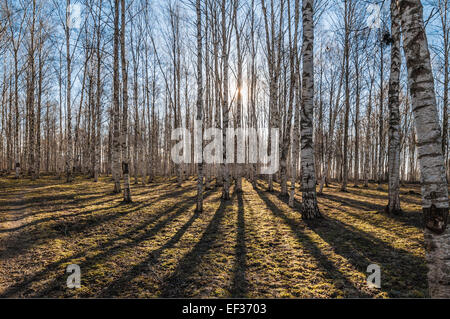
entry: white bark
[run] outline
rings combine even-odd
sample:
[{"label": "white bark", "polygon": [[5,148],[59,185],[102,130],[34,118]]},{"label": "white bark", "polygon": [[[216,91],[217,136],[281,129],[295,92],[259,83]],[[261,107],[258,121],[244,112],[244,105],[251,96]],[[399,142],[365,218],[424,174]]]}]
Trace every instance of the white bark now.
[{"label": "white bark", "polygon": [[73,179],[72,173],[73,171],[73,147],[72,138],[71,115],[71,64],[70,41],[70,26],[69,22],[70,18],[70,9],[71,4],[70,0],[66,0],[66,26],[65,30],[66,40],[66,53],[67,75],[67,92],[66,96],[67,112],[67,139],[66,162],[66,166],[67,182],[71,182]]},{"label": "white bark", "polygon": [[370,151],[370,142],[371,140],[370,131],[371,133],[370,124],[372,108],[372,93],[374,80],[371,76],[370,82],[369,95],[368,99],[367,114],[366,139],[365,137],[365,150],[364,171],[364,187],[368,188],[369,173]]},{"label": "white bark", "polygon": [[416,128],[417,138],[418,158],[420,166],[422,191],[422,202],[424,217],[426,253],[427,262],[429,267],[428,278],[429,289],[431,297],[450,297],[450,230],[447,226],[449,205],[447,180],[445,175],[444,160],[442,152],[441,130],[439,124],[432,70],[423,19],[423,8],[420,1],[398,0],[398,8],[400,13],[403,38],[403,43],[408,69],[408,77]]},{"label": "white bark", "polygon": [[401,58],[400,51],[400,27],[398,21],[398,11],[396,1],[391,1],[391,32],[392,36],[391,59],[391,65],[389,87],[389,101],[388,105],[389,111],[389,144],[388,149],[389,183],[389,202],[387,208],[387,212],[396,214],[400,212],[400,199],[399,194],[400,174],[400,111],[399,107],[400,77]]},{"label": "white bark", "polygon": [[121,136],[122,148],[122,168],[124,183],[124,202],[132,202],[130,186],[129,158],[128,128],[128,84],[127,63],[125,47],[125,39],[126,19],[125,10],[126,12],[125,4],[125,0],[121,0],[121,33],[120,38],[121,54],[122,76],[123,96],[122,94],[123,106],[122,104],[123,111],[122,132]]},{"label": "white bark", "polygon": [[[196,119],[198,123],[202,123],[203,119],[203,106],[202,99],[203,95],[202,78],[202,34],[201,30],[202,26],[201,17],[201,11],[200,0],[196,0],[197,27],[197,110]],[[197,192],[197,201],[196,212],[203,212],[203,156],[202,158],[203,150],[203,145],[204,144],[200,143],[200,155],[199,162],[197,167],[198,171]]]},{"label": "white bark", "polygon": [[114,3],[115,8],[114,17],[114,28],[113,51],[113,110],[112,114],[113,118],[112,164],[112,173],[114,181],[114,193],[121,193],[120,176],[120,146],[119,117],[120,113],[119,106],[119,0],[115,0]]},{"label": "white bark", "polygon": [[321,216],[317,203],[316,190],[315,163],[314,156],[313,133],[314,104],[313,100],[314,90],[314,64],[313,55],[314,33],[313,10],[313,0],[303,0],[303,55],[302,100],[301,119],[300,123],[301,129],[301,173],[302,203],[302,214],[304,219],[313,219]]},{"label": "white bark", "polygon": [[226,162],[226,131],[228,127],[229,123],[228,98],[228,43],[226,25],[226,0],[222,0],[222,5],[221,9],[222,15],[222,42],[223,74],[223,89],[222,112],[222,117],[223,123],[222,127],[223,137],[223,160],[222,167],[223,177],[223,181],[222,200],[230,200],[230,191],[229,193],[230,183],[229,168]]}]

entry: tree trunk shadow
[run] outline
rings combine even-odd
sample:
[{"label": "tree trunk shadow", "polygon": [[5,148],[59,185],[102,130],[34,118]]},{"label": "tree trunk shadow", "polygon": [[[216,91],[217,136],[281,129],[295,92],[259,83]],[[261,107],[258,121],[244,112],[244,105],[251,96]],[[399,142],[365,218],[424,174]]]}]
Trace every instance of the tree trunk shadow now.
[{"label": "tree trunk shadow", "polygon": [[[303,230],[305,226],[300,225],[299,223],[289,217],[273,202],[272,202],[264,192],[257,190],[259,196],[274,215],[284,221],[286,225],[288,225],[300,244],[307,249],[316,260],[326,277],[333,282],[338,280],[344,283],[345,286],[350,293],[347,297],[365,297],[363,298],[371,297],[371,295],[363,291],[347,278],[339,269],[335,267],[333,263],[309,237],[305,234]],[[313,220],[308,222],[308,225],[314,225],[319,223],[323,223],[326,219],[322,219],[318,220]]]},{"label": "tree trunk shadow", "polygon": [[232,298],[242,298],[247,296],[249,283],[246,277],[246,270],[247,252],[245,236],[245,231],[246,227],[245,222],[245,218],[244,214],[245,210],[242,192],[238,192],[237,195],[238,205],[237,228],[236,240],[235,253],[236,259],[234,268],[234,272],[231,291]]},{"label": "tree trunk shadow", "polygon": [[[182,258],[171,275],[165,277],[162,281],[160,297],[167,298],[179,298],[188,297],[187,289],[193,282],[192,275],[195,271],[197,267],[201,262],[202,258],[212,249],[214,244],[217,240],[220,233],[220,224],[224,217],[226,207],[232,203],[231,201],[222,201],[221,199],[220,204],[213,217],[204,231],[202,236],[193,248],[184,256]],[[232,197],[236,196],[234,193]]]}]

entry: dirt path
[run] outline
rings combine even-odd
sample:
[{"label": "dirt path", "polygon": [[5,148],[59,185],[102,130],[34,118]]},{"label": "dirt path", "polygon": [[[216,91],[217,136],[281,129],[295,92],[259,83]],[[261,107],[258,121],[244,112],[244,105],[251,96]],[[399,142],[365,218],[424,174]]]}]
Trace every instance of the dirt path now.
[{"label": "dirt path", "polygon": [[[17,204],[15,204],[13,209],[10,209],[3,213],[4,215],[0,223],[0,231],[7,233],[12,233],[21,227],[25,223],[28,210],[26,203],[25,196],[27,194],[31,191],[30,190],[26,191],[27,190],[21,190],[16,196]],[[4,246],[4,240],[11,236],[7,236],[6,238],[2,237],[0,240],[0,248],[3,243]]]},{"label": "dirt path", "polygon": [[8,200],[7,205],[3,205],[5,209],[1,208],[0,229],[0,292],[4,288],[10,285],[14,281],[11,277],[20,277],[26,274],[27,269],[19,266],[15,260],[10,258],[6,258],[10,252],[20,249],[21,241],[17,239],[22,231],[23,226],[27,224],[29,217],[28,215],[30,210],[25,196],[33,191],[38,187],[30,187],[32,188],[23,189],[17,192],[17,194],[7,196]]}]

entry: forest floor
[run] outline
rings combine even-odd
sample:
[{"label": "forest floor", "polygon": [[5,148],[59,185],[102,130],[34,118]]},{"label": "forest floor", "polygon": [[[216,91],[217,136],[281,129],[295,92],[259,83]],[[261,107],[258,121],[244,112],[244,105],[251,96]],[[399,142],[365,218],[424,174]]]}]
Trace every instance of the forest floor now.
[{"label": "forest floor", "polygon": [[[204,214],[195,214],[196,183],[193,179],[184,182],[182,187],[177,187],[174,180],[159,180],[149,185],[132,185],[133,203],[123,204],[121,195],[113,194],[111,178],[103,178],[97,183],[78,177],[71,185],[55,177],[46,176],[32,183],[29,179],[16,180],[11,177],[0,178],[0,297],[264,297],[283,298],[396,297],[427,297],[426,269],[421,221],[420,189],[416,184],[401,188],[403,216],[390,216],[382,212],[387,202],[387,186],[378,191],[373,183],[368,189],[350,187],[348,192],[340,192],[336,184],[330,185],[319,198],[319,206],[325,218],[315,221],[303,221],[300,212],[301,193],[294,209],[288,208],[287,199],[279,198],[279,187],[272,193],[267,192],[265,183],[260,181],[256,190],[245,180],[243,193],[232,192],[231,201],[220,201],[221,188],[209,189],[205,192]],[[78,264],[81,269],[81,289],[66,288],[68,264]],[[366,283],[367,268],[371,263],[381,266],[381,289],[369,288]]]}]

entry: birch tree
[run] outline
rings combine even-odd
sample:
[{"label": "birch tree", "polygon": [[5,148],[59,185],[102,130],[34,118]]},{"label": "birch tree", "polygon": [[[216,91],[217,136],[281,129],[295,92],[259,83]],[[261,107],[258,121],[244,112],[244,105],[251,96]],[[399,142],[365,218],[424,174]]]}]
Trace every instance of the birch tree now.
[{"label": "birch tree", "polygon": [[[448,161],[449,150],[448,149],[449,145],[448,138],[449,140],[448,130],[449,132],[448,119],[448,104],[449,96],[448,98],[449,88],[449,63],[450,43],[450,39],[449,4],[449,0],[437,0],[436,6],[438,10],[441,29],[442,31],[443,60],[443,70],[444,74],[443,89],[443,99],[442,134],[442,148],[445,161]],[[449,170],[449,166],[450,165],[446,164],[447,170]]]},{"label": "birch tree", "polygon": [[126,12],[125,0],[121,0],[121,26],[120,43],[122,74],[122,117],[123,115],[122,124],[121,140],[122,158],[122,171],[124,182],[124,202],[128,203],[132,202],[131,196],[130,185],[129,158],[128,128],[128,82],[127,61],[125,47]]},{"label": "birch tree", "polygon": [[96,115],[97,133],[95,141],[96,145],[95,152],[96,150],[95,158],[93,178],[94,176],[94,182],[97,182],[98,180],[99,171],[101,171],[101,139],[102,105],[101,101],[102,91],[101,68],[102,55],[101,40],[101,21],[103,0],[100,0],[98,4],[98,13],[96,21],[97,44],[96,45],[96,62],[97,74],[96,78],[97,82],[96,87]]},{"label": "birch tree", "polygon": [[[196,0],[196,9],[197,21],[196,25],[197,29],[197,102],[196,117],[197,123],[201,123],[202,127],[200,128],[203,136],[203,90],[202,65],[202,26],[201,9],[200,0]],[[196,212],[203,212],[203,154],[203,144],[201,141],[199,144],[199,149],[195,150],[199,152],[199,158],[197,158],[198,162],[197,168],[198,172],[197,191],[197,201]]]},{"label": "birch tree", "polygon": [[112,112],[113,120],[113,135],[112,164],[112,171],[114,183],[114,193],[121,193],[120,176],[120,152],[121,146],[120,142],[119,121],[120,112],[119,105],[119,91],[120,87],[119,70],[119,0],[114,0],[114,25],[113,48],[113,108]]},{"label": "birch tree", "polygon": [[[281,57],[281,52],[282,36],[281,32],[283,21],[283,16],[284,0],[280,0],[279,31],[276,30],[274,1],[271,1],[270,11],[270,15],[268,15],[266,6],[264,0],[261,0],[261,4],[264,18],[264,23],[266,38],[267,62],[269,77],[269,133],[271,129],[279,129],[280,119],[278,101],[278,83],[280,75]],[[273,191],[273,175],[269,174],[268,189],[269,192]],[[271,134],[269,134],[268,140],[268,150],[272,149],[271,144],[275,142],[271,138]]]},{"label": "birch tree", "polygon": [[226,131],[228,127],[229,123],[228,81],[228,61],[229,57],[228,44],[228,38],[226,12],[226,0],[222,0],[221,7],[221,20],[222,42],[222,59],[223,73],[222,104],[222,132],[223,154],[222,173],[223,177],[222,200],[230,200],[230,185],[229,166],[227,163],[226,140]]},{"label": "birch tree", "polygon": [[343,165],[343,179],[341,187],[341,191],[347,191],[348,175],[348,150],[349,128],[350,102],[350,85],[349,81],[350,71],[349,67],[350,47],[350,36],[351,18],[354,6],[353,7],[350,0],[345,0],[344,5],[345,10],[344,11],[345,28],[344,43],[344,54],[345,92],[345,107],[344,126]]},{"label": "birch tree", "polygon": [[288,196],[287,187],[287,163],[291,134],[291,129],[293,110],[293,106],[295,94],[297,76],[296,75],[297,44],[298,34],[299,10],[299,1],[296,0],[294,7],[294,30],[293,39],[292,35],[290,19],[290,0],[287,4],[288,10],[288,27],[289,41],[294,44],[289,46],[290,81],[288,103],[288,110],[285,118],[284,131],[282,135],[282,139],[280,164],[281,186],[281,196]]},{"label": "birch tree", "polygon": [[316,187],[316,180],[313,139],[314,95],[314,61],[313,57],[314,41],[313,0],[303,0],[302,10],[303,18],[303,41],[302,56],[303,62],[302,85],[301,116],[300,122],[301,132],[301,179],[302,201],[302,216],[306,219],[312,219],[322,217],[317,204]]},{"label": "birch tree", "polygon": [[35,37],[36,15],[36,2],[37,1],[33,0],[32,5],[32,10],[31,25],[29,30],[30,34],[30,37],[28,49],[28,54],[27,87],[27,101],[26,101],[28,113],[28,127],[29,131],[28,136],[28,166],[29,174],[32,180],[36,180],[35,167],[35,107],[34,103],[35,95],[35,79],[36,75],[35,70]]},{"label": "birch tree", "polygon": [[412,1],[404,0],[398,0],[398,8],[400,15],[403,44],[408,72],[409,90],[411,97],[417,135],[418,160],[420,165],[421,175],[422,203],[424,217],[425,233],[426,258],[428,266],[428,284],[431,297],[441,298],[450,297],[450,230],[447,226],[449,207],[448,189],[445,171],[444,160],[442,152],[442,138],[441,129],[439,124],[434,84],[428,45],[424,27],[423,8],[419,0]]},{"label": "birch tree", "polygon": [[72,128],[71,123],[72,119],[71,104],[71,89],[72,85],[71,78],[71,54],[70,43],[71,9],[71,0],[66,0],[66,20],[65,27],[66,49],[66,57],[67,75],[66,100],[67,124],[66,122],[67,130],[67,140],[66,161],[65,165],[66,171],[66,178],[67,182],[72,182],[73,178],[72,174],[73,168],[73,153],[72,132]]},{"label": "birch tree", "polygon": [[387,211],[390,213],[398,214],[400,211],[399,185],[400,181],[400,109],[399,105],[400,81],[401,53],[400,55],[400,30],[397,5],[396,1],[391,1],[391,56],[391,64],[389,86],[389,101],[388,105],[389,111],[389,135],[388,158],[388,167],[389,181],[388,185],[389,191],[389,201]]},{"label": "birch tree", "polygon": [[13,22],[13,9],[9,5],[9,1],[5,0],[5,5],[6,13],[8,20],[9,31],[11,43],[11,50],[13,54],[14,72],[14,142],[14,150],[15,172],[15,178],[19,179],[21,170],[20,157],[19,132],[20,126],[19,101],[19,52],[22,41],[25,34],[24,30],[25,18],[27,10],[23,10],[23,14],[20,18],[16,19],[19,20],[19,26],[16,28]]},{"label": "birch tree", "polygon": [[[243,60],[241,46],[241,28],[238,22],[238,14],[239,0],[234,0],[234,24],[236,44],[237,64],[237,92],[236,115],[236,123],[235,128],[242,128],[242,118],[243,98],[242,93],[243,89],[242,76],[242,68]],[[236,173],[235,171],[236,179],[236,192],[242,192],[242,164],[235,162]],[[235,146],[235,159],[237,159],[237,152],[238,146],[236,141]]]}]

